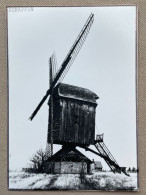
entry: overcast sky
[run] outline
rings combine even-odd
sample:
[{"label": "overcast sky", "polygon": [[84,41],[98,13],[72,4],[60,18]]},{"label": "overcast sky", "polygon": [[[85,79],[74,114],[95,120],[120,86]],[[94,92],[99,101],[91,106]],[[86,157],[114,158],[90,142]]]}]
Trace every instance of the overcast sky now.
[{"label": "overcast sky", "polygon": [[[91,12],[94,13],[94,21],[88,36],[82,48],[63,81],[65,83],[75,85],[89,89],[96,93],[99,97],[98,104],[96,111],[96,133],[104,133],[104,139],[105,143],[121,167],[137,166],[136,145],[136,81],[135,77],[136,63],[136,7],[132,6],[120,6],[118,7],[92,7],[80,8],[76,7],[72,8],[64,7],[49,7],[34,8],[26,11],[14,11],[9,8],[8,13],[8,35],[9,79],[9,164],[11,169],[20,168],[24,167],[29,163],[29,159],[37,150],[41,148],[45,149],[47,137],[48,107],[46,101],[32,122],[28,119],[48,89],[49,81],[49,75],[48,60],[51,55],[55,51],[57,58],[58,66],[60,66]],[[80,148],[80,150],[91,159],[102,161],[104,168],[107,168],[106,164],[97,156]],[[54,145],[54,153],[61,147]]]}]

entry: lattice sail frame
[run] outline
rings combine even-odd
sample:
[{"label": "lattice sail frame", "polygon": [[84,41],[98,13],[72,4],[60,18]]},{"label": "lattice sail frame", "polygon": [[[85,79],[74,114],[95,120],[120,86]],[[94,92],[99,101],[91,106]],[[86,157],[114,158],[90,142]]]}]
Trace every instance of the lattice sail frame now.
[{"label": "lattice sail frame", "polygon": [[32,120],[35,116],[47,98],[52,92],[53,89],[58,82],[63,79],[69,69],[71,65],[75,59],[83,44],[88,34],[94,20],[94,14],[91,13],[91,14],[82,29],[74,43],[66,57],[56,74],[54,78],[50,87],[46,93],[46,94],[42,99],[32,114],[29,119]]}]

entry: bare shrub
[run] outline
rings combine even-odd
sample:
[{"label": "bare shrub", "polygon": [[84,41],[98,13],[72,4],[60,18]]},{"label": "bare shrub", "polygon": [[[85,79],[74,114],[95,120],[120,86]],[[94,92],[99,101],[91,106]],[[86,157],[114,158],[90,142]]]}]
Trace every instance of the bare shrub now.
[{"label": "bare shrub", "polygon": [[36,154],[35,154],[30,158],[31,164],[30,162],[29,167],[24,169],[24,171],[31,173],[43,173],[45,168],[45,163],[47,159],[47,157],[46,152],[45,152],[41,149],[37,151]]}]

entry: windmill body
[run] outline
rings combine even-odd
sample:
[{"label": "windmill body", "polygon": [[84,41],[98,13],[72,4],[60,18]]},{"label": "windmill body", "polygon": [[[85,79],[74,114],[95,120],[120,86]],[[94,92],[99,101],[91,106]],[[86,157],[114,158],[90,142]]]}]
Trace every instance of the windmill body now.
[{"label": "windmill body", "polygon": [[[95,141],[95,115],[97,103],[96,104],[96,99],[98,99],[98,96],[94,93],[87,89],[62,83],[60,83],[54,88],[52,96],[53,98],[53,121],[49,121],[49,123],[53,122],[53,143],[56,144],[67,145],[71,144],[76,146],[77,145],[81,145],[85,146],[94,145]],[[49,133],[48,136],[48,141],[50,142],[51,135]],[[51,131],[49,128],[49,132],[51,133]]]}]

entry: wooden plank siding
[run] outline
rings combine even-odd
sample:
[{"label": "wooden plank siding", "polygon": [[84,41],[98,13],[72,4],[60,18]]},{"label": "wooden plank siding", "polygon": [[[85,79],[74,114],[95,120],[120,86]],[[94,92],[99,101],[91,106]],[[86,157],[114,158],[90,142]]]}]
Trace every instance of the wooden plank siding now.
[{"label": "wooden plank siding", "polygon": [[56,104],[54,107],[54,113],[53,132],[53,136],[54,144],[56,141],[56,143],[60,142],[61,143],[66,142],[78,144],[87,145],[94,144],[95,130],[95,109],[92,105],[88,104],[81,104],[80,102],[76,101],[68,101],[64,99],[59,99],[60,103],[56,102]]},{"label": "wooden plank siding", "polygon": [[[54,101],[53,110],[53,140],[54,144],[60,144],[71,143],[77,145],[84,145],[88,146],[89,145],[93,145],[95,140],[95,110],[97,105],[96,101],[91,100],[87,101],[87,96],[85,100],[85,101],[80,98],[78,99],[77,95],[75,93],[75,98],[73,98],[74,92],[72,88],[72,96],[68,97],[61,95],[60,97],[58,90],[58,88],[55,93],[53,95],[53,103]],[[65,96],[67,94],[66,90],[65,92]],[[90,97],[92,94],[90,90],[90,92]],[[81,90],[84,92],[84,89]],[[80,95],[81,97],[81,92]]]}]

